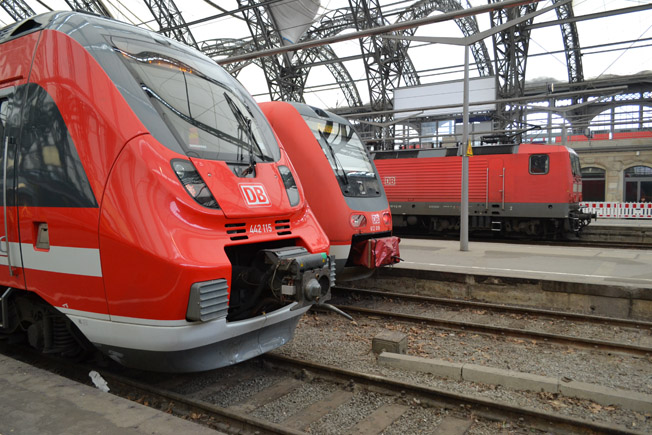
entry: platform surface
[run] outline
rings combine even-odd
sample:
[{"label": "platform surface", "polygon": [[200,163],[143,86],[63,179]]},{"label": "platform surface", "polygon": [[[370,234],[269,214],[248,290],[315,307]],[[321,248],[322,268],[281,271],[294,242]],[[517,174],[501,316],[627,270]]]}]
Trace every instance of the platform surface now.
[{"label": "platform surface", "polygon": [[184,434],[213,435],[221,433],[208,428],[142,405],[56,375],[20,362],[0,354],[0,435],[58,435],[62,434],[77,435],[99,434],[106,435],[138,435],[147,434],[180,435]]},{"label": "platform surface", "polygon": [[429,240],[401,238],[400,246],[400,255],[403,261],[392,267],[495,276],[596,284],[641,287],[652,289],[652,250],[573,247],[563,246],[550,246],[538,244],[518,244],[469,241],[468,251],[460,251],[460,242],[455,240]]}]

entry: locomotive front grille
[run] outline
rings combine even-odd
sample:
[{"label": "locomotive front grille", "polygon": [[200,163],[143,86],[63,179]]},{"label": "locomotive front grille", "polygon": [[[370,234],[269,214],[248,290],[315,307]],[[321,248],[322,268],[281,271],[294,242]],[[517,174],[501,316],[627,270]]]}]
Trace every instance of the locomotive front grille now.
[{"label": "locomotive front grille", "polygon": [[291,231],[290,220],[286,219],[284,220],[279,220],[275,221],[275,230],[277,231],[278,235],[288,235],[293,233]]},{"label": "locomotive front grille", "polygon": [[230,239],[234,241],[237,240],[245,240],[249,238],[246,234],[246,223],[234,223],[232,224],[226,224],[225,226],[227,234],[230,235]]},{"label": "locomotive front grille", "polygon": [[217,280],[208,281],[193,284],[191,288],[186,318],[189,321],[206,321],[226,317],[228,309],[228,285],[226,279],[219,279]]}]

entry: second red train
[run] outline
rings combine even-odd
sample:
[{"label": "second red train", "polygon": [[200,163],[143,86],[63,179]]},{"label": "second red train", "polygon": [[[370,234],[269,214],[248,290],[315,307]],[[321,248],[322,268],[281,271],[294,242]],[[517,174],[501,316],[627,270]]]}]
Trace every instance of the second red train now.
[{"label": "second red train", "polygon": [[[473,156],[469,158],[469,230],[476,232],[533,237],[558,238],[577,233],[590,222],[593,216],[582,211],[579,204],[582,199],[582,187],[580,161],[574,150],[564,146],[525,144],[506,144],[471,148]],[[375,152],[375,163],[387,193],[393,215],[394,228],[409,228],[441,233],[460,231],[461,161],[455,148],[438,148],[414,150]]]}]

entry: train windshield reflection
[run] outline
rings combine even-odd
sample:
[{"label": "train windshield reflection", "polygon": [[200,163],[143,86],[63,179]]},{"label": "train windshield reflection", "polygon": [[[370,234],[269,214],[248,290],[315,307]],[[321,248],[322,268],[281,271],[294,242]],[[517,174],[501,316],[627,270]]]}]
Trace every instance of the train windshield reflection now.
[{"label": "train windshield reflection", "polygon": [[260,161],[274,161],[276,152],[269,145],[270,140],[263,140],[262,125],[265,121],[258,118],[243,98],[230,85],[205,74],[187,59],[180,60],[156,46],[149,47],[141,41],[128,41],[113,37],[114,49],[121,57],[172,129],[187,156],[213,160],[248,163],[253,159]]},{"label": "train windshield reflection", "polygon": [[380,196],[380,189],[375,171],[365,148],[352,126],[342,123],[302,115],[325,154],[334,172],[338,177],[340,185],[345,196]]}]

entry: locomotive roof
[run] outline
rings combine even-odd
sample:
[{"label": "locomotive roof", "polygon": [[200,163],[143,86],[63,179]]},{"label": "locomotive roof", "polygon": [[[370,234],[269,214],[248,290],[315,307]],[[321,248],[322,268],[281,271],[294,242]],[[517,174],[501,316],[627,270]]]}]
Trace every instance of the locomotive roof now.
[{"label": "locomotive roof", "polygon": [[[372,154],[375,160],[388,159],[413,158],[438,157],[458,156],[458,147],[454,148],[413,149],[407,150],[385,151],[374,151]],[[507,145],[499,145],[472,147],[474,155],[514,154],[517,154],[520,145],[509,144]]]},{"label": "locomotive roof", "polygon": [[[512,144],[490,145],[472,147],[474,156],[507,154],[523,154],[542,153],[569,152],[570,148],[562,145],[531,144],[526,143],[524,144]],[[415,149],[388,151],[372,151],[372,156],[375,160],[388,159],[422,158],[431,157],[450,157],[458,155],[458,147],[450,148]]]}]

